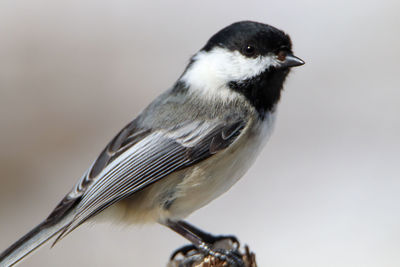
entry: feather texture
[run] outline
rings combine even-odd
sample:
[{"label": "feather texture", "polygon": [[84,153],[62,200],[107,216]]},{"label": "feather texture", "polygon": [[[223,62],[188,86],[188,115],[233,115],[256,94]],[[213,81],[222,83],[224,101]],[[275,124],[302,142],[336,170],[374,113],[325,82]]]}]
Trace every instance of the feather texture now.
[{"label": "feather texture", "polygon": [[217,121],[206,123],[190,122],[169,131],[153,131],[139,141],[135,141],[134,145],[126,144],[129,148],[125,149],[118,157],[107,165],[98,173],[98,177],[92,178],[93,182],[84,191],[76,208],[76,213],[73,219],[63,230],[56,242],[87,220],[106,208],[118,201],[129,196],[177,170],[187,167],[209,157],[230,145],[240,133],[245,125],[244,121],[239,120],[234,122],[224,123]]}]

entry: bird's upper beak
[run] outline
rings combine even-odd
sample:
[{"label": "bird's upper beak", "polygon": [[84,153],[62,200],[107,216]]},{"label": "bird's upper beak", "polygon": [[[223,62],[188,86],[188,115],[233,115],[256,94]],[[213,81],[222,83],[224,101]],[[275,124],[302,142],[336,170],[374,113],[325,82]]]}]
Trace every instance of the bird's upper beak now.
[{"label": "bird's upper beak", "polygon": [[280,63],[280,67],[284,68],[286,67],[288,68],[293,67],[300,66],[306,63],[301,59],[291,54],[287,54],[289,55],[286,55],[285,60]]}]

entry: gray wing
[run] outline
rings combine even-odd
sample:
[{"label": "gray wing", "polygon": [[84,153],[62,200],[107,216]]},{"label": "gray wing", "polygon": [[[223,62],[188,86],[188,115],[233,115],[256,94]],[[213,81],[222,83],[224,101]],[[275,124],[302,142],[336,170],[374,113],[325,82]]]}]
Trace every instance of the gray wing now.
[{"label": "gray wing", "polygon": [[[68,203],[65,199],[79,199],[78,203],[74,206],[76,213],[71,223],[65,228],[57,240],[70,232],[91,217],[118,201],[129,196],[173,172],[187,167],[209,157],[232,144],[240,134],[245,126],[245,120],[239,119],[228,122],[215,121],[211,122],[192,122],[184,124],[169,130],[150,130],[136,129],[133,124],[129,125],[118,134],[109,144],[73,191],[65,198],[63,203]],[[63,209],[62,201],[59,206]]]}]

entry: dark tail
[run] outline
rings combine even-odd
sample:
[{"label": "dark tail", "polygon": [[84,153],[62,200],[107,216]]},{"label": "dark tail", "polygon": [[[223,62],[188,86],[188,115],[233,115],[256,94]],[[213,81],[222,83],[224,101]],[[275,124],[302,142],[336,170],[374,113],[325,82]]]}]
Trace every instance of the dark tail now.
[{"label": "dark tail", "polygon": [[20,261],[55,235],[64,229],[64,228],[71,220],[71,215],[67,216],[55,223],[47,220],[43,222],[37,226],[24,236],[17,241],[6,250],[0,254],[0,267],[6,267],[12,266]]}]

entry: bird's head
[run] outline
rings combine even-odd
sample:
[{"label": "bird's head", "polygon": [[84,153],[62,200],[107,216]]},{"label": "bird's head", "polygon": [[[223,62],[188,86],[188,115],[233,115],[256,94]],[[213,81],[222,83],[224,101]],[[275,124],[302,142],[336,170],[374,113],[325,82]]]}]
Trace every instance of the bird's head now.
[{"label": "bird's head", "polygon": [[[284,81],[291,67],[303,65],[304,63],[301,59],[293,55],[290,37],[282,31],[272,26],[256,22],[248,21],[242,21],[230,25],[213,35],[202,49],[192,57],[191,61],[185,71],[180,80],[184,82],[187,86],[205,95],[214,97],[220,95],[228,99],[233,91],[243,93],[247,97],[269,97],[264,94],[271,95],[272,91],[281,90]],[[263,102],[263,100],[254,99],[251,101],[259,101]]]}]

